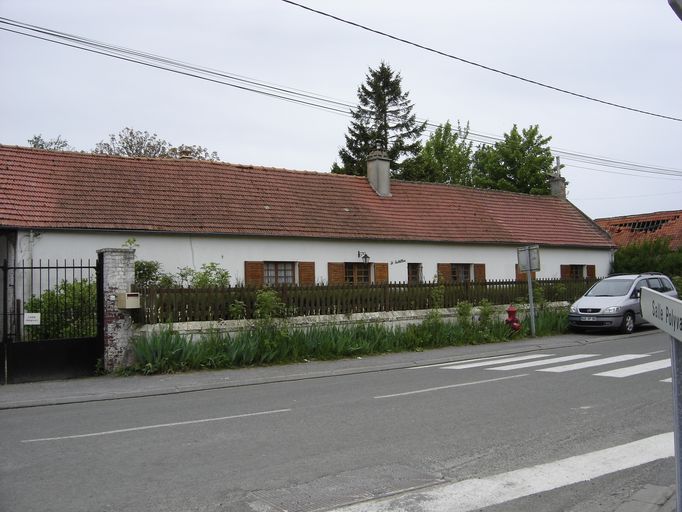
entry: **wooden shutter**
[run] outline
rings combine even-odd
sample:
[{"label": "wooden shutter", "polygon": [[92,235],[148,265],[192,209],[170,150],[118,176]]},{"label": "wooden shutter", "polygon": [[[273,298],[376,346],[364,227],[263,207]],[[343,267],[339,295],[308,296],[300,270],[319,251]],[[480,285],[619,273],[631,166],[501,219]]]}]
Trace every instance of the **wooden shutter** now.
[{"label": "wooden shutter", "polygon": [[245,261],[245,285],[252,287],[262,287],[264,282],[264,263],[261,261]]},{"label": "wooden shutter", "polygon": [[587,274],[587,278],[593,279],[596,278],[596,266],[594,265],[588,265],[586,266]]},{"label": "wooden shutter", "polygon": [[474,281],[477,282],[485,282],[486,280],[485,264],[474,264]]},{"label": "wooden shutter", "polygon": [[452,280],[452,268],[450,263],[438,263],[437,268],[438,280],[442,279],[446,283],[450,283]]},{"label": "wooden shutter", "polygon": [[566,280],[571,279],[571,265],[560,265],[560,278]]},{"label": "wooden shutter", "polygon": [[345,263],[336,263],[328,262],[328,282],[330,285],[339,284],[343,284],[345,281]]},{"label": "wooden shutter", "polygon": [[[520,272],[519,269],[519,265],[515,263],[515,267],[516,279],[518,281],[527,281],[527,276],[525,272]],[[536,272],[534,271],[532,272],[531,273],[531,277],[533,280],[536,279]]]},{"label": "wooden shutter", "polygon": [[374,284],[381,284],[388,283],[388,263],[374,263]]},{"label": "wooden shutter", "polygon": [[299,280],[298,284],[303,285],[315,285],[315,262],[299,262],[298,264]]}]

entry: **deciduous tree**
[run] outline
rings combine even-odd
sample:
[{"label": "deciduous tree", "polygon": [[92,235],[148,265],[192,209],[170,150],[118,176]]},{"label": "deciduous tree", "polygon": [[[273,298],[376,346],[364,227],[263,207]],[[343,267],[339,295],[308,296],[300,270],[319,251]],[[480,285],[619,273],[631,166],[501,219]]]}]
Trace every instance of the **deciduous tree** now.
[{"label": "deciduous tree", "polygon": [[457,129],[453,130],[452,124],[448,121],[444,125],[440,125],[426,141],[422,150],[417,158],[404,165],[399,178],[406,180],[455,184],[471,186],[473,184],[472,177],[472,160],[473,154],[472,143],[468,139],[468,124],[464,129],[458,124]]},{"label": "deciduous tree", "polygon": [[178,158],[185,157],[200,160],[219,160],[218,153],[209,151],[205,148],[197,145],[180,145],[176,147],[165,140],[158,137],[155,133],[151,134],[146,131],[141,131],[126,127],[117,134],[110,134],[108,141],[99,141],[93,150],[94,153],[123,156],[136,157],[165,158]]},{"label": "deciduous tree", "polygon": [[473,182],[475,187],[505,190],[540,195],[550,194],[550,177],[553,171],[553,157],[548,144],[552,137],[544,137],[540,134],[538,125],[531,126],[520,133],[515,124],[509,134],[504,134],[504,139],[491,146],[481,146],[474,155],[473,164],[474,177]]}]

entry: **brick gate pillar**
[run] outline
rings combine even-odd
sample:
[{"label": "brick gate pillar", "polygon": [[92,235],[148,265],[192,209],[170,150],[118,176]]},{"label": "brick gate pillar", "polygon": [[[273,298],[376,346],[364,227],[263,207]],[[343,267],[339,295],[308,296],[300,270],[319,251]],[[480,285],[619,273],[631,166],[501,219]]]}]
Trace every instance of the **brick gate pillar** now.
[{"label": "brick gate pillar", "polygon": [[130,347],[133,333],[133,323],[131,311],[117,308],[117,293],[129,292],[135,277],[134,270],[135,250],[130,248],[106,248],[96,251],[102,260],[103,302],[104,369],[109,372],[123,367],[132,363],[132,355]]}]

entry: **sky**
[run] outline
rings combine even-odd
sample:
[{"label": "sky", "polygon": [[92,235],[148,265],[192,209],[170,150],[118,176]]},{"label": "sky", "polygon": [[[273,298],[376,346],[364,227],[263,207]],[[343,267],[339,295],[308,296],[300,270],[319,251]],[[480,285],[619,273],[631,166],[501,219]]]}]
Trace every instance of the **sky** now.
[{"label": "sky", "polygon": [[[377,34],[279,0],[0,0],[0,17],[186,63],[201,69],[200,77],[209,69],[278,87],[282,91],[305,91],[314,107],[244,90],[245,82],[209,76],[237,87],[154,68],[0,30],[0,144],[23,145],[37,133],[48,139],[61,136],[75,149],[89,151],[99,142],[127,127],[154,133],[173,144],[196,144],[217,152],[221,160],[233,163],[327,172],[338,157],[350,119],[346,108],[322,99],[353,105],[369,70],[384,61],[400,74],[417,117],[435,125],[447,122],[469,124],[472,140],[485,140],[537,124],[564,166],[562,172],[568,183],[568,199],[592,219],[682,208],[682,23],[665,0],[578,0],[563,2],[540,0],[420,0],[302,0],[298,3],[449,55],[445,56]],[[481,65],[601,101],[592,101],[485,69]],[[0,28],[37,33],[0,22]],[[607,105],[603,101],[646,112],[652,115]],[[319,105],[332,106],[345,112],[329,111]]]}]

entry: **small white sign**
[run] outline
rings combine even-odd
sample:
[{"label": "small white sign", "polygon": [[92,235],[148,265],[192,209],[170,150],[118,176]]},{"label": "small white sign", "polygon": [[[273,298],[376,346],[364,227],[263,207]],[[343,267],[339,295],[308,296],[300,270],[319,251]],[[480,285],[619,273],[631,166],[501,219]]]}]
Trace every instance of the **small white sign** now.
[{"label": "small white sign", "polygon": [[31,313],[27,312],[25,313],[24,314],[24,325],[28,326],[33,325],[41,325],[41,314],[39,313]]},{"label": "small white sign", "polygon": [[647,288],[642,288],[641,293],[641,306],[643,318],[653,325],[666,332],[676,339],[682,341],[682,301]]}]

